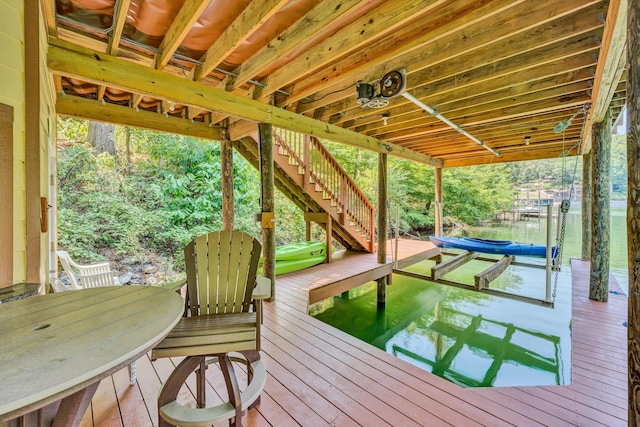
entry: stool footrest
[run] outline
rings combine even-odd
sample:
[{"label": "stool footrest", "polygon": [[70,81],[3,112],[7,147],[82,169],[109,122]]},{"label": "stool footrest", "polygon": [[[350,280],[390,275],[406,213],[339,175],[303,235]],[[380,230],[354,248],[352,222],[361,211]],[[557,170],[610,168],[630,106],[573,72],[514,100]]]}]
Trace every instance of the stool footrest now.
[{"label": "stool footrest", "polygon": [[[174,400],[166,404],[159,408],[160,415],[166,422],[183,427],[200,427],[212,425],[235,417],[235,407],[229,402],[209,408],[190,408],[186,407]],[[250,368],[252,372],[252,379],[246,388],[240,393],[241,399],[241,407],[242,411],[246,411],[260,396],[266,382],[266,371],[264,363],[259,359],[251,363]],[[246,360],[240,353],[230,353],[229,356],[235,360],[239,359]]]}]

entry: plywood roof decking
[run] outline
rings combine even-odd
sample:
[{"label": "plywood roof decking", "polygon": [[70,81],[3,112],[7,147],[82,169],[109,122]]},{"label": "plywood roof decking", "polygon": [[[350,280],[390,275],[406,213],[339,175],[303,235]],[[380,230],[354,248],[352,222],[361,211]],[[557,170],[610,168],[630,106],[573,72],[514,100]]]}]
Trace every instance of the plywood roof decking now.
[{"label": "plywood roof decking", "polygon": [[[574,155],[582,132],[583,116],[580,112],[563,135],[553,132],[554,126],[591,102],[601,107],[613,99],[617,115],[625,101],[624,62],[619,63],[623,35],[617,6],[626,2],[618,0],[495,0],[487,1],[465,0],[248,0],[229,3],[221,0],[188,0],[183,3],[166,0],[84,0],[80,2],[41,0],[50,12],[45,16],[51,36],[98,53],[114,53],[117,57],[191,81],[288,110],[365,136],[360,145],[376,151],[385,147],[393,154],[432,164],[444,163],[444,167],[538,158],[555,157],[570,147]],[[66,95],[89,98],[208,124],[222,124],[227,116],[233,123],[240,117],[214,102],[200,106],[184,95],[179,84],[172,84],[173,93],[150,93],[126,82],[128,75],[104,83],[78,65],[73,73],[50,64]],[[407,91],[505,156],[496,157],[401,96],[390,99],[389,106],[380,109],[362,108],[356,103],[355,83],[379,80],[387,71],[406,69]],[[68,112],[62,104],[59,113],[77,115],[78,111]],[[348,132],[339,139],[349,144]],[[431,157],[411,157],[414,152]],[[115,112],[108,120],[118,121]]]},{"label": "plywood roof decking", "polygon": [[[402,425],[493,426],[627,426],[626,329],[622,324],[626,319],[627,300],[625,296],[612,294],[607,304],[588,300],[589,262],[572,260],[572,385],[566,386],[464,389],[421,370],[311,317],[306,314],[306,284],[293,279],[295,274],[278,278],[278,301],[266,304],[262,354],[267,366],[268,378],[258,411],[249,411],[245,419],[246,426]],[[143,427],[157,425],[156,393],[179,360],[160,359],[152,364],[147,356],[138,362],[138,384],[129,388],[126,368],[102,382],[82,423],[82,427],[97,426]],[[207,394],[212,402],[220,401],[216,391],[222,389],[222,379],[211,372]],[[361,254],[341,260],[335,264],[357,264],[368,254]],[[417,249],[401,247],[401,258],[408,257]],[[333,270],[328,272],[316,267],[316,271],[329,282]],[[195,387],[190,383],[190,390],[182,390],[185,399]],[[619,290],[614,278],[612,288]]]}]

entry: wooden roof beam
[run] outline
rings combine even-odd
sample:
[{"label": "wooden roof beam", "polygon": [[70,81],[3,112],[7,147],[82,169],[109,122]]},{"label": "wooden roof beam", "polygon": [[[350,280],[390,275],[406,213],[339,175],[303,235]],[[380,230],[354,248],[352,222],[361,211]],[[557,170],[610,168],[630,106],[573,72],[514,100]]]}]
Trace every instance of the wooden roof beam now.
[{"label": "wooden roof beam", "polygon": [[92,100],[76,96],[58,96],[56,102],[56,112],[61,115],[87,120],[104,122],[150,130],[182,135],[213,140],[220,140],[223,136],[221,128],[204,123],[172,116],[168,116],[143,110],[137,111],[129,107]]},{"label": "wooden roof beam", "polygon": [[41,7],[42,13],[46,26],[48,30],[48,35],[53,37],[57,37],[57,33],[56,8],[55,0],[41,0]]},{"label": "wooden roof beam", "polygon": [[167,65],[173,55],[198,19],[209,4],[211,0],[187,0],[182,7],[173,21],[159,47],[160,53],[156,55],[155,69],[161,70]]},{"label": "wooden roof beam", "polygon": [[[553,97],[573,93],[581,90],[585,92],[590,88],[586,76],[581,80],[562,84],[555,78],[545,79],[534,84],[528,83],[521,85],[514,85],[503,90],[481,95],[477,98],[463,99],[452,97],[453,102],[443,103],[438,105],[440,113],[448,115],[465,115],[464,111],[478,113],[504,107],[527,103],[537,99]],[[418,120],[424,120],[424,114],[420,111],[406,106],[397,111],[390,110],[386,125],[379,120],[357,126],[357,131],[368,134],[372,134],[400,129],[408,123]],[[431,101],[423,101],[428,105]]]},{"label": "wooden roof beam", "polygon": [[[552,96],[548,99],[532,99],[527,102],[510,105],[506,102],[498,103],[491,108],[478,112],[473,106],[450,115],[450,119],[465,129],[470,125],[487,123],[536,114],[540,114],[570,107],[581,107],[589,98],[584,89],[570,94]],[[422,135],[439,131],[443,128],[439,125],[433,126],[435,119],[426,118],[422,120],[416,121],[411,124],[405,123],[401,128],[394,131],[390,130],[378,135],[378,137],[390,141],[394,141],[418,134]],[[425,129],[429,125],[432,129]]]},{"label": "wooden roof beam", "polygon": [[[513,162],[529,160],[536,160],[552,158],[558,158],[563,151],[561,147],[556,149],[539,150],[531,149],[527,151],[519,151],[511,153],[505,153],[498,157],[490,155],[484,155],[484,153],[476,157],[472,157],[448,160],[444,160],[444,168],[448,168],[498,163],[507,162]],[[574,152],[569,155],[574,155],[577,153]]]},{"label": "wooden roof beam", "polygon": [[[130,0],[122,0],[116,3],[118,7],[115,13],[115,20],[113,24],[113,29],[108,41],[107,53],[111,55],[116,55],[117,53],[125,23],[128,9],[130,4]],[[96,99],[101,101],[104,97],[107,88],[103,85],[98,85]]]},{"label": "wooden roof beam", "polygon": [[104,84],[114,88],[157,98],[171,100],[182,105],[216,111],[232,116],[257,122],[270,123],[276,126],[377,152],[386,152],[394,156],[439,167],[440,162],[428,156],[329,124],[234,94],[111,56],[83,48],[55,39],[50,39],[47,57],[47,65],[51,72],[96,84]]},{"label": "wooden roof beam", "polygon": [[601,122],[610,104],[627,63],[626,55],[627,11],[628,0],[610,0],[604,32],[593,86],[591,102],[592,106],[583,131],[583,146],[580,153],[588,153],[591,148],[591,132],[592,124]]},{"label": "wooden roof beam", "polygon": [[[371,43],[371,37],[380,37],[394,33],[408,23],[440,6],[445,1],[441,0],[430,1],[426,6],[424,1],[413,0],[402,2],[385,2],[380,6],[340,30],[330,37],[306,51],[304,55],[300,56],[272,73],[262,82],[267,85],[259,91],[260,99],[264,99],[292,81],[304,76],[312,75],[317,71],[331,63],[334,59],[363,49]],[[301,96],[287,103],[300,100]],[[474,0],[463,0],[467,2],[474,2]]]},{"label": "wooden roof beam", "polygon": [[[401,65],[407,60],[407,86],[417,97],[432,96],[486,82],[496,78],[511,79],[522,74],[525,80],[530,76],[539,71],[539,67],[547,66],[551,68],[562,69],[563,63],[567,70],[578,68],[586,61],[590,64],[597,62],[590,58],[590,53],[598,49],[595,39],[601,32],[602,25],[595,17],[599,11],[604,11],[602,4],[596,4],[577,16],[564,18],[571,21],[574,28],[591,28],[590,32],[586,34],[579,31],[569,35],[563,33],[553,21],[544,27],[537,27],[527,33],[514,35],[514,37],[494,43],[491,47],[480,51],[470,49],[463,43],[454,50],[447,47],[446,40],[453,46],[459,46],[452,37],[428,48],[429,52],[422,58],[401,58],[396,64],[388,63],[384,65],[390,68]],[[357,111],[351,110],[355,105],[352,93],[351,98],[329,106],[323,117],[347,110],[341,121],[350,120]],[[532,44],[537,32],[550,35],[541,46]],[[340,80],[326,89],[327,92],[350,82]],[[574,58],[581,54],[586,55],[580,60]],[[347,98],[350,94],[343,93]]]},{"label": "wooden roof beam", "polygon": [[227,91],[232,91],[259,75],[264,70],[272,69],[274,63],[279,63],[287,59],[294,58],[303,53],[306,49],[310,45],[328,29],[330,30],[333,26],[327,26],[327,22],[331,22],[335,25],[336,21],[345,20],[355,11],[364,7],[368,9],[378,6],[383,0],[325,0],[315,7],[306,15],[265,46],[234,71],[237,76],[227,87]]},{"label": "wooden roof beam", "polygon": [[[518,55],[546,44],[554,43],[559,39],[582,33],[587,29],[578,25],[576,21],[584,21],[583,14],[591,21],[591,28],[603,27],[594,14],[584,12],[585,8],[598,8],[601,2],[597,0],[566,0],[561,3],[553,0],[537,1],[534,8],[529,2],[492,1],[487,4],[473,2],[478,9],[444,21],[436,19],[428,25],[422,36],[411,38],[408,43],[395,43],[395,40],[381,40],[368,47],[365,52],[346,58],[296,83],[294,92],[285,101],[285,105],[314,93],[327,86],[344,87],[359,80],[368,81],[381,78],[387,71],[404,67],[410,75],[423,69],[428,69],[437,64],[446,67],[454,63],[453,58],[460,64],[450,66],[448,73],[438,75],[449,75],[460,70],[474,68],[473,64],[483,64],[495,62],[502,58]],[[573,34],[568,34],[566,21],[570,21]],[[421,76],[413,80],[421,82],[426,80]],[[509,14],[502,13],[505,8],[509,8]],[[549,10],[554,10],[556,14],[550,16]],[[562,25],[558,25],[558,20],[563,20]],[[388,45],[395,45],[391,50]]]},{"label": "wooden roof beam", "polygon": [[224,32],[209,48],[200,60],[202,64],[198,65],[194,68],[194,81],[202,80],[245,40],[251,35],[289,1],[287,0],[264,0],[262,1],[252,1]]}]

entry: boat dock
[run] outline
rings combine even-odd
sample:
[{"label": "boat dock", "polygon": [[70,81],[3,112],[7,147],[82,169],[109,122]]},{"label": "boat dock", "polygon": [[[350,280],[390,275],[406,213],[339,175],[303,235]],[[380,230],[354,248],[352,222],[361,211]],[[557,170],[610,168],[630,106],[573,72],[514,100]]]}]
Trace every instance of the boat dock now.
[{"label": "boat dock", "polygon": [[[369,273],[381,266],[375,262],[375,255],[349,254],[332,262],[277,278],[277,301],[265,304],[261,354],[267,367],[267,381],[258,410],[250,410],[243,421],[245,426],[425,426],[627,426],[627,357],[626,328],[627,300],[625,295],[610,294],[609,303],[599,303],[588,300],[589,262],[572,261],[573,296],[572,382],[569,386],[519,387],[465,389],[412,365],[309,316],[307,312],[309,301],[380,273]],[[153,363],[146,357],[138,361],[138,384],[129,387],[126,368],[103,380],[81,425],[101,427],[157,426],[157,392],[179,359],[159,359]],[[401,264],[428,256],[434,248],[429,242],[401,241],[400,252]],[[216,401],[223,380],[211,374],[208,390],[212,403]],[[194,383],[181,391],[181,399],[188,399],[195,389]],[[611,288],[620,291],[613,278]]]}]

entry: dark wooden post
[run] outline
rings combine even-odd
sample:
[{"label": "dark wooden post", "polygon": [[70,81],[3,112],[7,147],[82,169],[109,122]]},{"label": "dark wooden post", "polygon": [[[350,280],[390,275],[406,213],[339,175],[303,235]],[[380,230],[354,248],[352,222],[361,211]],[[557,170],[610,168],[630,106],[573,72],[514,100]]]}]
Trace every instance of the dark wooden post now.
[{"label": "dark wooden post", "polygon": [[[377,259],[378,263],[383,264],[387,263],[387,253],[386,249],[387,243],[387,211],[386,207],[387,199],[387,153],[379,153],[378,162],[378,219],[377,223],[378,237]],[[378,284],[378,304],[384,304],[386,301],[386,294],[387,276],[377,280]]]},{"label": "dark wooden post", "polygon": [[640,421],[640,408],[638,404],[640,400],[640,228],[640,75],[640,0],[628,0],[627,27],[627,60],[629,64],[626,87],[628,128],[627,139],[628,179],[627,224],[628,256],[629,282],[628,287],[628,388],[629,397],[628,414],[628,426],[636,426]]},{"label": "dark wooden post", "polygon": [[378,219],[377,223],[378,237],[378,247],[377,262],[383,264],[387,262],[386,246],[387,242],[387,211],[386,207],[387,199],[387,153],[380,153],[378,160]]},{"label": "dark wooden post", "polygon": [[259,143],[261,187],[261,209],[263,257],[263,275],[271,280],[271,300],[275,299],[275,225],[273,212],[275,203],[273,145],[272,125],[269,123],[261,123],[259,126]]},{"label": "dark wooden post", "polygon": [[222,189],[222,212],[223,230],[234,230],[234,196],[233,192],[234,188],[233,163],[233,147],[231,141],[225,140],[220,141],[221,155]]},{"label": "dark wooden post", "polygon": [[442,196],[442,168],[435,168],[435,229],[434,234],[437,236],[443,236],[443,219]]},{"label": "dark wooden post", "polygon": [[589,299],[603,302],[608,300],[609,280],[610,234],[610,168],[611,146],[611,110],[609,107],[602,122],[593,124],[593,148],[592,153],[593,157],[592,184],[592,234]]},{"label": "dark wooden post", "polygon": [[592,216],[591,209],[592,189],[591,185],[592,177],[592,155],[591,152],[583,155],[582,197],[582,243],[581,258],[584,260],[590,260],[592,239],[591,232],[591,222]]}]

